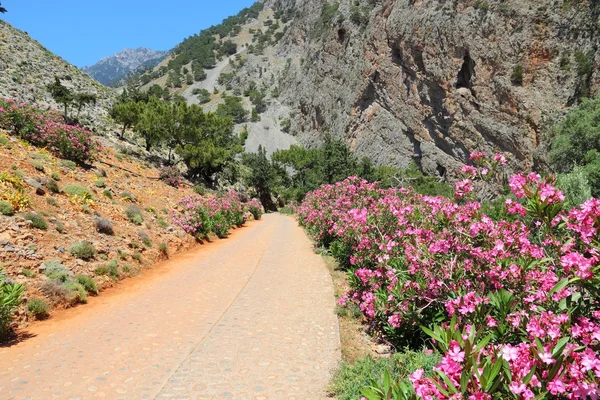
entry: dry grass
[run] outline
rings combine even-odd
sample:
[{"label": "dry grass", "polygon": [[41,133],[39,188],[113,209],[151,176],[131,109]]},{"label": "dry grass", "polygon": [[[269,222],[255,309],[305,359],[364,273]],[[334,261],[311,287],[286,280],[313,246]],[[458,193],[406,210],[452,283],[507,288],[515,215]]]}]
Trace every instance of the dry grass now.
[{"label": "dry grass", "polygon": [[[343,360],[352,363],[356,360],[368,356],[378,357],[373,348],[374,344],[370,336],[366,333],[362,318],[351,312],[338,312],[342,353]],[[322,253],[321,255],[329,270],[333,280],[335,297],[338,299],[344,295],[349,289],[346,279],[346,272],[340,269],[335,259],[327,254]]]}]

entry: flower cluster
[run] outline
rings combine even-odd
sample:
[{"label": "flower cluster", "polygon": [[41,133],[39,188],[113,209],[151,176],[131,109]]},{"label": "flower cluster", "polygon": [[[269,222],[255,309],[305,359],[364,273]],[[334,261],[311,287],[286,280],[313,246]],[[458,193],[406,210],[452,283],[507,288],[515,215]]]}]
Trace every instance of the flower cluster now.
[{"label": "flower cluster", "polygon": [[191,196],[181,200],[179,203],[180,208],[178,212],[174,212],[172,216],[173,223],[181,228],[186,232],[198,238],[205,238],[211,232],[222,238],[227,236],[234,226],[242,226],[245,221],[243,205],[237,192],[231,191],[225,194],[217,196]]},{"label": "flower cluster", "polygon": [[264,212],[264,209],[261,202],[257,199],[252,199],[244,204],[244,209],[252,215],[255,220],[260,220],[260,219]]},{"label": "flower cluster", "polygon": [[[564,396],[570,398],[596,398],[600,393],[597,383],[600,379],[600,200],[593,199],[568,213],[563,210],[564,195],[553,186],[552,178],[518,175],[510,179],[510,187],[518,200],[506,200],[506,211],[511,218],[494,220],[482,212],[480,203],[465,200],[460,204],[441,197],[420,196],[409,189],[385,189],[355,177],[333,185],[326,185],[309,194],[299,209],[299,222],[349,270],[350,291],[340,302],[356,302],[374,330],[401,346],[420,346],[425,340],[437,347],[444,357],[431,378],[418,371],[410,377],[418,397],[426,399],[476,399],[509,398],[529,399],[546,396]],[[467,181],[490,173],[474,167],[463,169]],[[497,154],[493,162],[501,166],[505,159]],[[486,158],[483,154],[475,154],[472,159],[480,162]],[[468,190],[470,182],[459,185]]]},{"label": "flower cluster", "polygon": [[181,172],[174,166],[168,166],[160,169],[159,174],[160,179],[170,186],[177,188],[182,184],[182,179]]},{"label": "flower cluster", "polygon": [[63,118],[55,111],[42,111],[25,103],[18,103],[12,99],[6,100],[0,99],[0,128],[14,133],[33,145],[46,148],[58,157],[81,163],[92,162],[99,150],[99,144],[94,140],[91,132],[78,125],[74,126],[65,124]]}]

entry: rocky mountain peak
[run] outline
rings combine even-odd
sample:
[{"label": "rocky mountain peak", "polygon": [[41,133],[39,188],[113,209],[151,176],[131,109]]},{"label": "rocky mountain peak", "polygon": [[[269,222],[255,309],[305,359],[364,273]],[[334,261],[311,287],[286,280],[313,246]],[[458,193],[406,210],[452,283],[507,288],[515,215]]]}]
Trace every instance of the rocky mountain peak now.
[{"label": "rocky mountain peak", "polygon": [[104,85],[112,85],[116,84],[128,75],[144,67],[152,67],[156,65],[165,58],[168,53],[167,51],[158,51],[146,48],[140,47],[135,49],[127,48],[113,55],[104,58],[92,66],[82,68],[82,70]]}]

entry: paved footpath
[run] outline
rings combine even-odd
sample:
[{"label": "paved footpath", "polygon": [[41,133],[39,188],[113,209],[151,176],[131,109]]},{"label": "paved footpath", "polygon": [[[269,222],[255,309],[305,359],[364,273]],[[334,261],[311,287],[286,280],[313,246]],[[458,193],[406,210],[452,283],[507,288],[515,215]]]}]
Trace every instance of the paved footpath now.
[{"label": "paved footpath", "polygon": [[0,348],[0,399],[206,399],[324,399],[327,383],[340,358],[338,323],[334,311],[334,302],[331,278],[321,258],[312,252],[310,241],[292,218],[271,214],[245,228],[234,231],[231,237],[177,256],[139,278],[133,278],[82,307],[67,311],[28,330],[33,337],[10,347]]}]

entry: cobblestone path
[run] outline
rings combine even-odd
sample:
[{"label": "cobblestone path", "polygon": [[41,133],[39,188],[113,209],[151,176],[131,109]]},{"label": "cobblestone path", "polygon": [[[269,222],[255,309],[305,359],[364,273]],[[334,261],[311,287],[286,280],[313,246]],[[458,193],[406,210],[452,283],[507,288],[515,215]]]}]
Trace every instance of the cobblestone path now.
[{"label": "cobblestone path", "polygon": [[306,399],[325,399],[327,382],[340,357],[338,323],[334,311],[334,302],[331,278],[321,258],[313,253],[308,239],[292,218],[271,214],[249,227],[234,231],[231,237],[177,256],[141,277],[124,283],[120,288],[95,299],[89,305],[68,311],[28,330],[33,337],[10,347],[0,348],[0,399],[7,399]]}]

